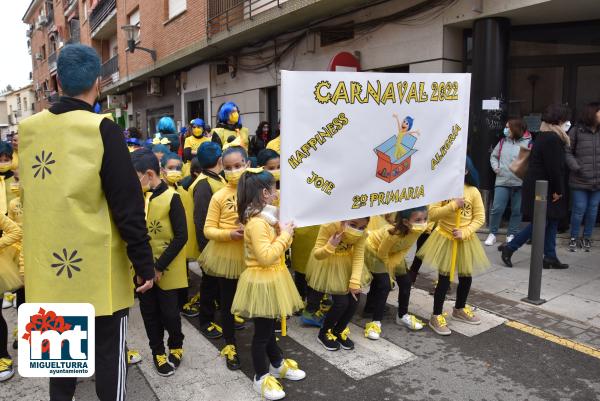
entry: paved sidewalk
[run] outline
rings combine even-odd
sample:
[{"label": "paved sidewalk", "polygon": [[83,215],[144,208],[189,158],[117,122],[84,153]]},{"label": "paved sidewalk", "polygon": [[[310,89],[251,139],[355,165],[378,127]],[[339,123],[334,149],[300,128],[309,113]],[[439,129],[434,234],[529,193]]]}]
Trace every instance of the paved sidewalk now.
[{"label": "paved sidewalk", "polygon": [[[531,245],[526,245],[513,255],[513,268],[505,267],[496,246],[484,247],[493,267],[483,274],[475,277],[469,302],[480,307],[494,312],[512,320],[517,320],[569,339],[600,349],[600,245],[595,246],[590,253],[579,250],[575,253],[567,251],[568,239],[560,237],[557,241],[558,257],[562,262],[570,264],[569,270],[543,270],[541,296],[546,302],[538,307],[521,301],[527,296],[528,288]],[[417,284],[420,288],[431,289],[435,275],[423,265],[423,271]],[[482,242],[486,235],[480,234]],[[504,240],[504,236],[499,236],[499,240]]]}]

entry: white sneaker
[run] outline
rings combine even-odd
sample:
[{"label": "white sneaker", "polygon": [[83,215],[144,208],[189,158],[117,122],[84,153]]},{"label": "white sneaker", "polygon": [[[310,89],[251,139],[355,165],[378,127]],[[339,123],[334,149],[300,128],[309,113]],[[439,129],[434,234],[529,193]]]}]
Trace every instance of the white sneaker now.
[{"label": "white sneaker", "polygon": [[0,358],[0,382],[1,382],[5,381],[13,377],[14,373],[13,363],[11,359],[7,358]]},{"label": "white sneaker", "polygon": [[373,321],[368,323],[367,323],[365,327],[365,337],[366,337],[371,340],[377,340],[380,338],[381,330],[381,322],[379,321]]},{"label": "white sneaker", "polygon": [[506,242],[509,243],[514,239],[514,235],[508,235],[506,238]]},{"label": "white sneaker", "polygon": [[422,321],[421,321],[413,315],[407,313],[403,316],[402,317],[396,316],[396,323],[400,325],[404,325],[410,329],[415,331],[423,329],[424,325]]},{"label": "white sneaker", "polygon": [[496,237],[494,234],[490,233],[484,243],[485,243],[486,246],[491,246],[495,244],[496,242]]},{"label": "white sneaker", "polygon": [[270,374],[276,378],[285,379],[293,381],[297,381],[302,380],[306,377],[305,371],[299,369],[297,362],[293,360],[289,359],[284,359],[280,367],[276,368],[270,365]]},{"label": "white sneaker", "polygon": [[15,306],[16,308],[16,295],[12,293],[8,292],[5,292],[2,304],[2,309],[6,309]]},{"label": "white sneaker", "polygon": [[266,374],[258,380],[254,380],[253,385],[254,390],[267,400],[274,401],[282,399],[286,396],[280,383],[270,374]]}]

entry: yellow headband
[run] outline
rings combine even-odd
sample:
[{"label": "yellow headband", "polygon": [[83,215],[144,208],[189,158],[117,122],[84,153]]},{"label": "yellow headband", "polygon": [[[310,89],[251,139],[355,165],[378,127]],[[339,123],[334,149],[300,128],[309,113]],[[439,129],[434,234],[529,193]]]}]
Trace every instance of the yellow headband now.
[{"label": "yellow headband", "polygon": [[259,174],[263,172],[264,170],[264,168],[262,167],[259,167],[255,168],[248,168],[244,171],[246,172],[254,174]]},{"label": "yellow headband", "polygon": [[157,145],[159,144],[166,145],[170,144],[170,142],[168,138],[164,138],[158,139],[160,138],[155,137],[152,142],[153,145]]}]

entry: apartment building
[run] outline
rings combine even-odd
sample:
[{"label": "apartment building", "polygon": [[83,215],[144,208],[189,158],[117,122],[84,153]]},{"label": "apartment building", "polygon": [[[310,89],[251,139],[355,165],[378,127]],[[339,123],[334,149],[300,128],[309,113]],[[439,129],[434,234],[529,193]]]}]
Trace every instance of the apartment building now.
[{"label": "apartment building", "polygon": [[32,85],[31,84],[24,87],[7,92],[2,95],[7,103],[5,107],[8,125],[7,128],[7,133],[16,132],[18,131],[18,126],[19,122],[35,113],[36,103],[35,97],[36,95]]}]

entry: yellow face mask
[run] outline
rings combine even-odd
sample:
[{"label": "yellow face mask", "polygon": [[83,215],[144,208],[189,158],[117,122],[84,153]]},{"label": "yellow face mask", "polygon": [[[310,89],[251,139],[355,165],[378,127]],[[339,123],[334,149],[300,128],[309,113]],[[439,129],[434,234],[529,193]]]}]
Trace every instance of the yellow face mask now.
[{"label": "yellow face mask", "polygon": [[232,112],[229,117],[229,122],[233,124],[234,124],[238,123],[239,119],[239,114],[236,110],[235,112]]},{"label": "yellow face mask", "polygon": [[192,133],[194,137],[199,138],[201,137],[203,133],[203,129],[198,127],[196,127],[192,129]]},{"label": "yellow face mask", "polygon": [[225,170],[225,177],[229,184],[236,186],[237,186],[238,183],[240,178],[246,169],[247,168],[239,168],[241,169],[233,170]]},{"label": "yellow face mask", "polygon": [[355,243],[362,238],[364,234],[364,230],[360,230],[349,226],[346,226],[343,233],[343,242],[350,245]]},{"label": "yellow face mask", "polygon": [[4,173],[10,171],[12,167],[12,162],[1,162],[0,165],[0,173]]},{"label": "yellow face mask", "polygon": [[179,182],[183,179],[183,175],[182,171],[176,170],[166,170],[166,180],[169,184],[173,185]]},{"label": "yellow face mask", "polygon": [[410,230],[415,233],[420,233],[424,232],[427,228],[428,224],[426,223],[412,223],[411,226]]},{"label": "yellow face mask", "polygon": [[270,170],[269,172],[271,173],[277,182],[279,182],[281,177],[281,173],[280,170]]}]

